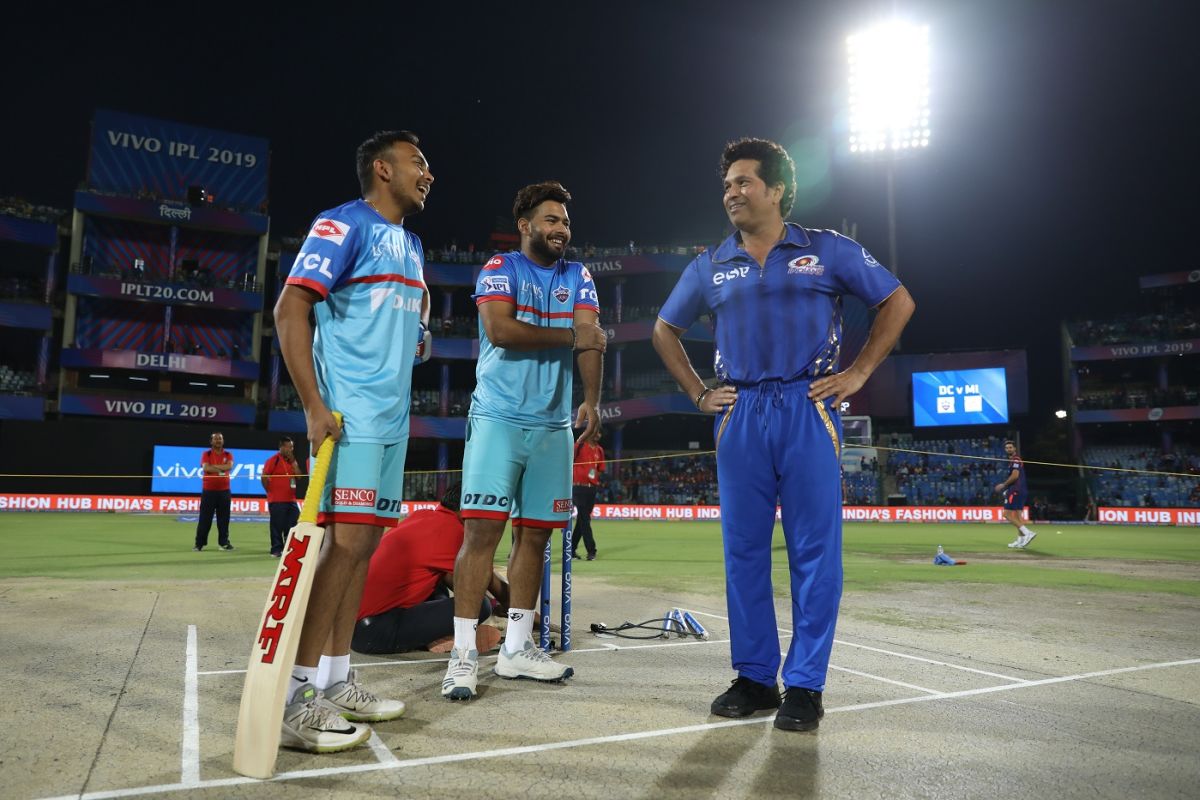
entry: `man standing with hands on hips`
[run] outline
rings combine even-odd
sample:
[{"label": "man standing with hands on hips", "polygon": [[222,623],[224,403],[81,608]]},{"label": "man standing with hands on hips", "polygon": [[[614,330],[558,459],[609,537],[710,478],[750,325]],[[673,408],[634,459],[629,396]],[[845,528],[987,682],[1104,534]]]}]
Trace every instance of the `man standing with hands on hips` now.
[{"label": "man standing with hands on hips", "polygon": [[[763,139],[744,139],[726,145],[720,164],[725,212],[736,229],[728,239],[698,256],[686,269],[661,311],[653,333],[653,345],[676,381],[701,411],[715,414],[715,434],[733,668],[739,677],[711,704],[713,714],[734,718],[777,707],[776,729],[815,731],[823,714],[822,698],[842,587],[839,403],[859,389],[891,350],[915,308],[908,291],[859,244],[832,231],[808,229],[786,222],[796,191],[794,163],[782,146]],[[777,499],[780,505],[790,572],[793,637],[781,672],[787,695],[779,694],[780,649],[771,579],[771,550]],[[842,296],[851,294],[878,311],[863,350],[849,368],[839,372]],[[688,359],[679,337],[706,310],[716,316],[715,387],[706,387]]]},{"label": "man standing with hands on hips", "polygon": [[202,479],[202,492],[194,546],[194,551],[202,551],[207,544],[214,515],[216,516],[219,548],[228,551],[235,549],[229,541],[229,530],[231,506],[231,493],[230,474],[235,466],[232,454],[224,449],[223,433],[215,432],[210,437],[210,449],[201,455]]}]

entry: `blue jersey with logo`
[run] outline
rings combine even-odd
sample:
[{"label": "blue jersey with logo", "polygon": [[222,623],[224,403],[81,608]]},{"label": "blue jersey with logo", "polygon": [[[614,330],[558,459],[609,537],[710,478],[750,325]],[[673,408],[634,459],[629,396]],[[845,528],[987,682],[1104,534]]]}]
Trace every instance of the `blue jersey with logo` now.
[{"label": "blue jersey with logo", "polygon": [[321,396],[327,407],[343,413],[345,441],[394,444],[408,437],[412,371],[424,291],[422,246],[418,238],[402,226],[390,223],[361,198],[321,213],[314,222],[287,279],[288,284],[306,287],[320,294],[324,301],[315,305],[316,328],[313,344],[314,364]]},{"label": "blue jersey with logo", "polygon": [[686,269],[658,315],[665,323],[686,330],[707,309],[716,317],[716,373],[721,382],[752,384],[767,380],[815,378],[836,372],[840,355],[843,295],[856,296],[870,308],[882,302],[900,286],[900,282],[856,242],[833,231],[807,229],[788,222],[785,237],[775,244],[762,267],[743,249],[736,233],[716,248],[700,254]]},{"label": "blue jersey with logo", "polygon": [[[477,385],[472,397],[470,416],[494,419],[523,428],[563,429],[570,426],[573,371],[573,351],[568,347],[528,351],[518,351],[495,347],[486,336],[481,317],[479,325],[480,348],[476,372]],[[499,301],[515,305],[517,321],[540,327],[572,328],[575,309],[599,311],[597,294],[591,275],[582,264],[561,259],[551,267],[540,266],[517,251],[490,258],[479,274],[473,296],[477,304]]]},{"label": "blue jersey with logo", "polygon": [[1018,474],[1018,480],[1007,488],[1006,492],[1021,495],[1026,494],[1026,477],[1022,459],[1018,456],[1013,456],[1010,460],[1007,471],[1004,475],[1004,480],[1008,479],[1015,470]]}]

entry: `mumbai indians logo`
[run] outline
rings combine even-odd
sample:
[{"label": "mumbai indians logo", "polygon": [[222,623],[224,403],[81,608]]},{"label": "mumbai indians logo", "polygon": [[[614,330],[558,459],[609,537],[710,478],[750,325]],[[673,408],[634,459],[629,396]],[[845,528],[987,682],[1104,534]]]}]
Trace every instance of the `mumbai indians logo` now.
[{"label": "mumbai indians logo", "polygon": [[819,257],[815,255],[807,255],[796,258],[788,263],[788,274],[803,274],[817,276],[822,275],[824,271],[824,265],[819,264]]}]

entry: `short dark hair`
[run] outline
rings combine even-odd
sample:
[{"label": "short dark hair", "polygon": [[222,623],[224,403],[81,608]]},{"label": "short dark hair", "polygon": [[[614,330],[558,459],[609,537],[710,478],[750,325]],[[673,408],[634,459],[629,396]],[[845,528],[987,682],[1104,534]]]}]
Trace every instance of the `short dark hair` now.
[{"label": "short dark hair", "polygon": [[279,437],[278,444],[281,445],[287,442],[294,442],[293,438],[289,435],[284,434]]},{"label": "short dark hair", "polygon": [[1006,439],[1003,443],[1005,445],[1011,444],[1015,447],[1016,444],[1014,440],[1010,439]]},{"label": "short dark hair", "polygon": [[573,196],[557,181],[545,181],[523,187],[517,194],[514,202],[513,211],[514,222],[522,218],[530,219],[535,208],[545,201],[550,200],[565,204],[571,200]]},{"label": "short dark hair", "polygon": [[406,130],[378,131],[359,145],[356,151],[356,162],[358,179],[362,193],[365,194],[371,189],[374,172],[373,167],[374,161],[382,157],[387,150],[398,142],[406,142],[419,147],[419,140],[416,134]]},{"label": "short dark hair", "polygon": [[744,138],[728,143],[722,153],[719,176],[723,181],[731,165],[738,160],[747,159],[756,160],[760,163],[756,174],[770,187],[782,183],[784,188],[780,203],[781,216],[785,218],[789,215],[795,199],[796,191],[795,163],[785,149],[777,143],[769,140],[756,138]]},{"label": "short dark hair", "polygon": [[456,482],[451,484],[443,495],[440,501],[441,505],[448,509],[456,512],[460,509],[461,501],[461,482]]}]

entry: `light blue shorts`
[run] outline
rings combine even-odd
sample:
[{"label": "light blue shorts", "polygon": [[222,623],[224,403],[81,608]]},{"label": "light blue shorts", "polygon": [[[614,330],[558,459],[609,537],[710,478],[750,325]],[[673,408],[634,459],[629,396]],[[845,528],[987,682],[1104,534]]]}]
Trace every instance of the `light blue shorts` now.
[{"label": "light blue shorts", "polygon": [[514,525],[549,529],[565,527],[571,512],[571,475],[573,459],[573,438],[570,429],[525,429],[492,419],[472,417],[468,419],[463,467],[461,514],[463,518],[512,519]]},{"label": "light blue shorts", "polygon": [[322,497],[317,524],[344,523],[391,527],[399,520],[403,495],[405,459],[408,443],[407,439],[391,445],[360,442],[348,442],[343,439],[337,443]]}]

